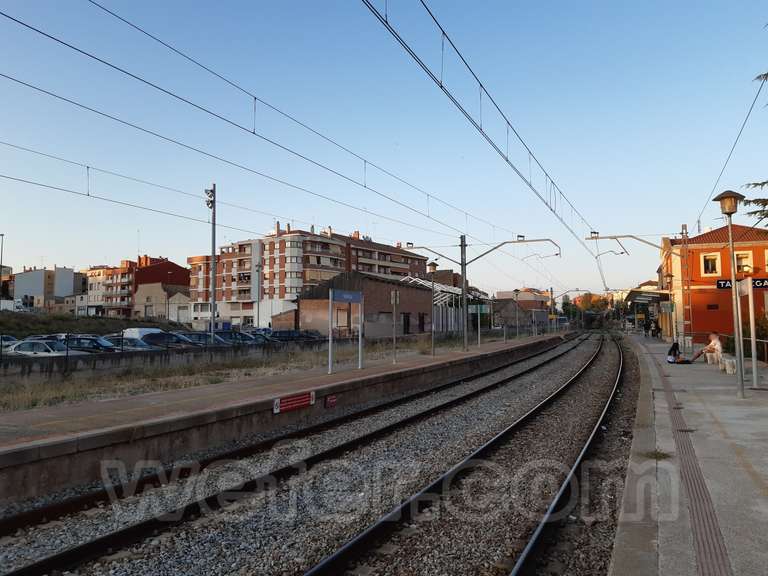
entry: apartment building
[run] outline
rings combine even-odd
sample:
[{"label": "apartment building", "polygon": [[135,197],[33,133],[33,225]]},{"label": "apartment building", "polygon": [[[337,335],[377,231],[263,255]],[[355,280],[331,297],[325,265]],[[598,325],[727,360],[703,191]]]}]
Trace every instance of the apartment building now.
[{"label": "apartment building", "polygon": [[54,304],[57,298],[61,299],[68,296],[82,293],[85,289],[84,276],[71,268],[54,266],[53,269],[24,268],[22,272],[16,274],[13,279],[14,298],[21,300],[26,306],[44,309]]},{"label": "apartment building", "polygon": [[[262,283],[263,247],[261,240],[250,239],[232,243],[219,249],[215,277],[216,285],[217,316],[223,323],[245,326],[260,324],[261,314],[259,303],[263,295]],[[210,255],[192,256],[187,259],[190,269],[189,293],[191,308],[191,323],[199,329],[210,322]]]},{"label": "apartment building", "polygon": [[[273,316],[296,308],[295,300],[304,290],[318,285],[344,272],[363,271],[395,279],[407,276],[426,277],[426,258],[395,246],[377,243],[357,232],[347,236],[336,233],[329,227],[317,233],[312,226],[309,231],[293,229],[288,225],[282,229],[278,221],[273,231],[260,240],[248,240],[231,244],[220,249],[217,262],[216,283],[217,316],[222,323],[244,326],[268,326]],[[210,321],[209,262],[210,256],[190,256],[188,260],[191,270],[190,291],[193,323],[200,327]]]},{"label": "apartment building", "polygon": [[175,285],[189,285],[189,270],[162,257],[157,258],[144,255],[135,260],[123,260],[118,267],[103,268],[103,274],[101,284],[104,314],[109,317],[121,317],[130,318],[134,315],[135,294],[137,287],[143,284],[160,282]]}]

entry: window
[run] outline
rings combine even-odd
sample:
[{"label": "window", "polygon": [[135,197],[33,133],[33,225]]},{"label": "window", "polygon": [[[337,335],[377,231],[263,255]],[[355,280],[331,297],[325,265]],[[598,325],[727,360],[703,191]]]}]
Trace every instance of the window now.
[{"label": "window", "polygon": [[736,264],[737,272],[741,273],[746,272],[751,272],[753,268],[752,259],[752,255],[751,251],[747,252],[736,252]]},{"label": "window", "polygon": [[715,253],[713,254],[703,254],[701,257],[702,276],[717,276],[720,272],[720,253]]},{"label": "window", "polygon": [[301,241],[297,241],[293,240],[295,241],[287,241],[286,244],[286,248],[300,248],[302,247],[302,243]]}]

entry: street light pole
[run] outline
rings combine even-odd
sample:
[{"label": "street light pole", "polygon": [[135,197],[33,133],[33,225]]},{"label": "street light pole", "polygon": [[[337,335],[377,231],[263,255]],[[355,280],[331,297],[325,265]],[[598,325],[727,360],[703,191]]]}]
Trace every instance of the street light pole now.
[{"label": "street light pole", "polygon": [[4,233],[0,233],[0,299],[2,299],[3,291],[2,292],[3,284],[2,280],[3,272],[3,262],[4,240]]},{"label": "street light pole", "polygon": [[519,337],[519,295],[520,289],[514,289],[515,299],[515,315],[516,323],[515,321],[516,331],[515,336],[517,340]]},{"label": "street light pole", "polygon": [[737,398],[744,398],[743,348],[743,337],[740,322],[738,287],[736,279],[736,257],[734,247],[732,228],[732,216],[737,210],[738,202],[744,199],[744,196],[732,191],[724,191],[712,200],[720,203],[721,211],[726,217],[729,241],[731,273],[731,289],[733,313],[733,319],[738,388],[737,389]]},{"label": "street light pole", "polygon": [[434,261],[428,264],[431,281],[431,290],[432,294],[430,323],[431,327],[431,355],[435,357],[435,302],[434,304],[435,296],[435,281],[434,277],[437,267],[437,263]]}]

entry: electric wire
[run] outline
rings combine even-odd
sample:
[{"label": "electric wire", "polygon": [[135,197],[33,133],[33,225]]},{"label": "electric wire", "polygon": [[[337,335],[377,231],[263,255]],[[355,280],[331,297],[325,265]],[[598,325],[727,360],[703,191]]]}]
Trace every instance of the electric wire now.
[{"label": "electric wire", "polygon": [[[490,136],[483,130],[482,126],[423,60],[373,4],[370,0],[361,0],[363,3],[427,75],[440,89],[488,143],[513,170],[523,182],[549,209],[561,223],[592,257],[596,256],[589,247],[557,211],[556,206],[552,206],[532,183],[530,179],[526,178],[508,156]],[[464,57],[439,23],[424,1],[420,1],[440,30],[443,38],[449,42],[477,82],[481,90],[487,96],[506,123],[507,128],[512,130],[542,171],[546,178],[547,188],[551,185],[579,218],[587,227],[592,228],[586,220],[560,189],[532,152],[469,65]]]},{"label": "electric wire", "polygon": [[291,114],[272,104],[237,82],[225,76],[169,43],[112,10],[107,8],[95,0],[88,0],[89,3],[170,50],[194,65],[204,70],[244,94],[278,114],[322,139],[332,145],[356,158],[367,165],[376,169],[399,182],[424,195],[428,201],[432,199],[460,213],[466,214],[473,219],[512,234],[515,233],[488,220],[473,214],[431,193],[416,185],[397,174],[344,145]]},{"label": "electric wire", "polygon": [[762,90],[765,84],[768,79],[768,75],[764,75],[761,80],[753,100],[742,123],[723,165],[714,183],[710,192],[697,217],[698,231],[701,232],[700,222],[701,218],[713,195],[726,169],[751,115]]},{"label": "electric wire", "polygon": [[[122,206],[141,210],[194,222],[210,225],[209,221],[203,219],[151,207],[139,204],[115,199],[95,194],[75,190],[68,188],[43,183],[0,173],[0,178],[10,181],[48,189],[97,200]],[[251,230],[219,223],[217,222],[215,227],[226,229],[252,234],[258,237],[263,237],[263,234]]]},{"label": "electric wire", "polygon": [[[183,195],[192,198],[205,200],[207,197],[203,194],[196,194],[177,188],[157,183],[133,176],[107,169],[97,167],[91,164],[76,161],[9,142],[0,139],[0,145],[73,165],[97,172],[125,179],[134,182]],[[217,204],[244,210],[246,211],[292,222],[296,222],[311,225],[310,222],[284,216],[217,199]]]},{"label": "electric wire", "polygon": [[454,237],[453,235],[428,228],[369,210],[309,189],[255,169],[192,145],[187,144],[178,139],[163,135],[158,132],[102,111],[51,91],[19,79],[0,71],[0,76],[15,83],[87,111],[180,147],[233,167],[259,176],[268,180],[295,190],[303,192],[347,208],[411,228],[437,235],[449,237]]},{"label": "electric wire", "polygon": [[95,61],[100,63],[139,82],[190,106],[210,116],[259,139],[312,165],[373,193],[403,208],[437,223],[456,232],[461,233],[460,229],[456,227],[431,216],[431,215],[369,185],[337,170],[271,138],[241,124],[211,109],[197,103],[171,90],[165,88],[139,75],[129,71],[106,60],[10,15],[0,10],[0,15],[13,22]]}]

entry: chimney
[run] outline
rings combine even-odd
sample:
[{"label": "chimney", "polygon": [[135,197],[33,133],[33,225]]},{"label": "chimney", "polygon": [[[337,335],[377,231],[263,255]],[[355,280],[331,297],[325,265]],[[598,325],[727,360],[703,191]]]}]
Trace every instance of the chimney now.
[{"label": "chimney", "polygon": [[279,235],[280,233],[280,224],[279,220],[276,220],[275,223],[275,235]]},{"label": "chimney", "polygon": [[397,249],[398,248],[402,248],[402,242],[398,241],[396,244]]},{"label": "chimney", "polygon": [[290,233],[291,231],[291,225],[292,224],[288,223],[286,225],[286,232]]},{"label": "chimney", "polygon": [[315,234],[315,227],[313,223],[310,227],[310,232],[311,234]]},{"label": "chimney", "polygon": [[353,239],[359,240],[360,238],[360,234],[359,230],[355,230],[351,235]]}]

